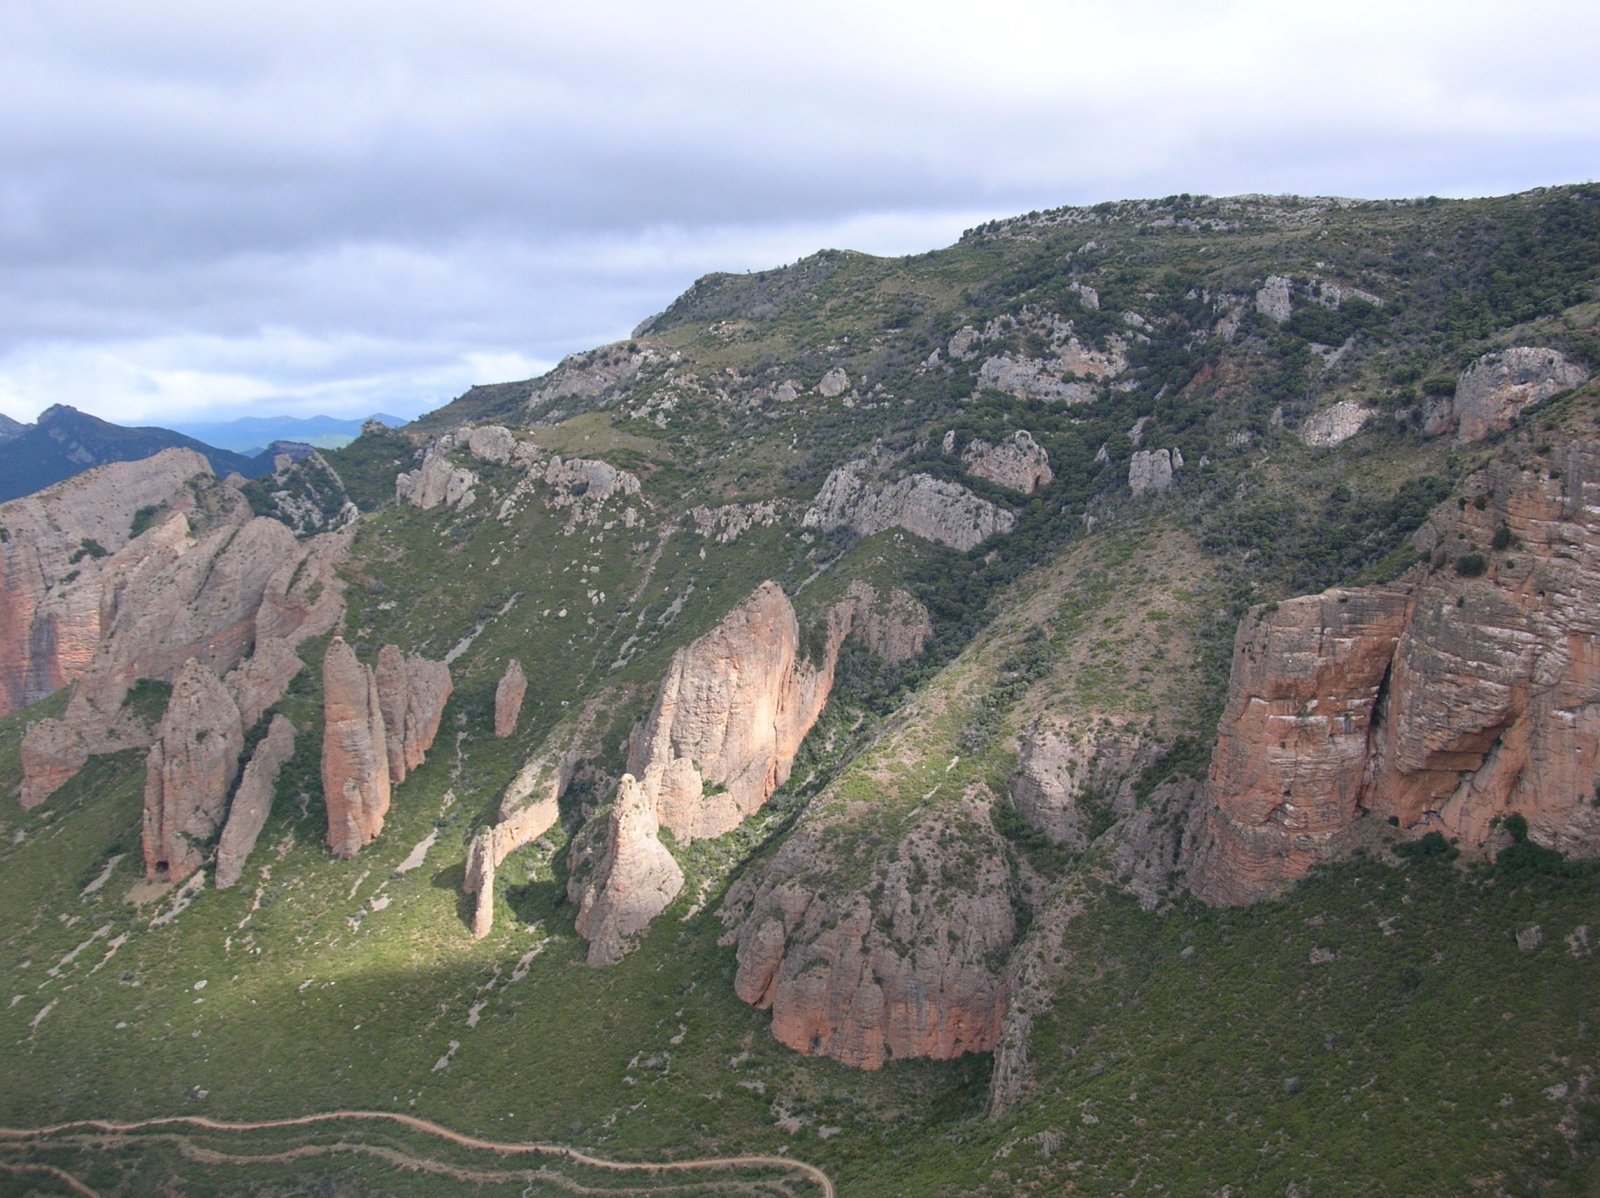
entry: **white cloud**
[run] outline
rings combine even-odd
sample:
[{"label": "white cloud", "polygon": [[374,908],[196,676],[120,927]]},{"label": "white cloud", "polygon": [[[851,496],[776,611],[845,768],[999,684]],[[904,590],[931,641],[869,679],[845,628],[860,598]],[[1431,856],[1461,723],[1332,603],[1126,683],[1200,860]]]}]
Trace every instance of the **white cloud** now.
[{"label": "white cloud", "polygon": [[162,419],[230,406],[435,404],[488,370],[533,368],[627,330],[709,269],[762,269],[829,245],[898,254],[946,244],[967,224],[1036,207],[1174,192],[1292,191],[1365,195],[1484,194],[1591,177],[1600,158],[1600,84],[1589,60],[1600,39],[1600,5],[1549,0],[1521,5],[1360,0],[1333,7],[1232,0],[1206,6],[1160,0],[1065,4],[815,0],[784,8],[708,0],[609,0],[565,7],[492,0],[457,6],[418,0],[266,0],[248,5],[81,2],[0,8],[0,407],[20,419],[55,401],[122,419]]}]

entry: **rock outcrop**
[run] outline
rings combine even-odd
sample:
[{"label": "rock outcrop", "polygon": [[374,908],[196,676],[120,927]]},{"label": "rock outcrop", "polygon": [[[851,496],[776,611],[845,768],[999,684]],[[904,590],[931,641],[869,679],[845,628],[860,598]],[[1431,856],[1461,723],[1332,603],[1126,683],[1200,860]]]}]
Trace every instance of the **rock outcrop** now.
[{"label": "rock outcrop", "polygon": [[1475,847],[1488,843],[1493,821],[1514,812],[1525,816],[1535,842],[1573,855],[1600,856],[1600,807],[1588,801],[1600,783],[1600,468],[1600,443],[1574,443],[1544,470],[1494,464],[1468,487],[1472,502],[1442,506],[1418,534],[1418,546],[1434,559],[1393,586],[1310,597],[1251,612],[1237,636],[1233,678],[1207,785],[1205,818],[1189,845],[1191,886],[1208,903],[1243,903],[1274,892],[1330,853],[1337,834],[1363,814],[1392,819],[1404,830],[1440,832]]},{"label": "rock outcrop", "polygon": [[454,465],[443,453],[430,449],[417,469],[399,474],[396,478],[396,500],[426,511],[442,505],[461,511],[473,504],[478,478],[470,469]]},{"label": "rock outcrop", "polygon": [[349,645],[335,636],[324,658],[324,737],[322,779],[328,814],[328,846],[337,856],[349,857],[380,834],[391,797],[391,790],[422,763],[435,738],[453,684],[447,665],[414,655],[406,657],[393,644],[382,647],[375,670],[362,665]]},{"label": "rock outcrop", "polygon": [[920,656],[933,633],[931,617],[926,608],[906,591],[898,587],[882,592],[863,580],[855,580],[847,588],[845,599],[834,609],[834,619],[850,638],[857,641],[882,660],[891,665],[901,664]]},{"label": "rock outcrop", "polygon": [[1019,430],[995,444],[980,440],[970,441],[962,453],[962,461],[969,473],[1023,494],[1031,494],[1050,483],[1054,477],[1046,451],[1024,430]]},{"label": "rock outcrop", "polygon": [[1115,817],[1127,816],[1133,810],[1133,781],[1158,751],[1136,732],[1117,726],[1079,731],[1060,719],[1043,719],[1021,736],[1018,768],[1009,785],[1012,800],[1022,818],[1055,845],[1081,851],[1089,846],[1097,828],[1102,830]]},{"label": "rock outcrop", "polygon": [[821,711],[832,684],[833,663],[843,632],[839,631],[822,663],[802,661],[798,626],[792,605],[777,583],[766,582],[710,632],[674,655],[649,717],[630,748],[627,769],[654,805],[660,820],[681,842],[724,834],[760,807],[787,778],[799,745]]},{"label": "rock outcrop", "polygon": [[353,649],[336,636],[324,657],[324,735],[322,759],[322,782],[328,818],[327,844],[336,857],[351,857],[380,833],[391,799],[389,757],[377,683],[372,670],[359,662]]},{"label": "rock outcrop", "polygon": [[519,660],[511,659],[496,687],[495,698],[494,730],[496,738],[504,738],[514,734],[527,688],[527,681]]},{"label": "rock outcrop", "polygon": [[1314,448],[1329,448],[1337,446],[1357,434],[1376,413],[1374,409],[1367,408],[1352,400],[1342,400],[1306,418],[1299,431],[1300,439],[1306,446]]},{"label": "rock outcrop", "polygon": [[168,541],[155,531],[133,536],[134,527],[164,510],[171,514],[194,505],[185,483],[194,476],[212,477],[210,466],[200,454],[175,448],[140,461],[101,466],[40,492],[0,505],[0,616],[0,716],[43,698],[81,675],[88,667],[101,635],[106,581],[130,573],[148,554],[161,550]]},{"label": "rock outcrop", "polygon": [[30,724],[23,737],[21,747],[21,761],[23,776],[20,793],[20,804],[25,811],[36,807],[79,772],[86,763],[89,755],[88,748],[83,739],[72,726],[61,720],[45,719]]},{"label": "rock outcrop", "polygon": [[379,652],[375,673],[391,785],[398,785],[423,762],[436,737],[445,705],[454,690],[448,666],[442,662],[428,660],[418,655],[404,656],[396,646],[386,645]]},{"label": "rock outcrop", "polygon": [[278,776],[284,764],[294,755],[295,732],[292,724],[282,715],[274,715],[264,738],[256,747],[245,767],[231,804],[218,847],[214,883],[219,890],[229,888],[237,883],[269,815]]},{"label": "rock outcrop", "polygon": [[1284,324],[1291,318],[1293,309],[1292,298],[1292,280],[1286,276],[1270,275],[1266,279],[1262,288],[1257,291],[1255,298],[1256,309],[1263,316],[1277,324]]},{"label": "rock outcrop", "polygon": [[143,822],[143,852],[146,877],[175,882],[184,880],[203,864],[204,852],[221,827],[229,793],[236,776],[244,738],[237,707],[218,677],[202,662],[191,658],[178,675],[157,739],[147,756]]},{"label": "rock outcrop", "polygon": [[1555,349],[1520,346],[1483,355],[1462,372],[1452,398],[1431,404],[1424,414],[1424,432],[1435,436],[1454,429],[1456,443],[1471,443],[1510,427],[1513,420],[1525,410],[1559,392],[1586,383],[1591,372]]},{"label": "rock outcrop", "polygon": [[922,538],[963,550],[970,549],[992,536],[1009,532],[1015,527],[1016,515],[973,494],[959,485],[917,473],[886,484],[870,477],[870,463],[864,458],[833,469],[801,522],[804,527],[816,528],[848,527],[865,537],[896,526]]},{"label": "rock outcrop", "polygon": [[869,875],[882,881],[881,890],[832,883],[830,876],[830,819],[814,807],[768,863],[741,878],[730,891],[721,916],[730,928],[723,942],[737,945],[736,993],[744,1002],[772,1011],[772,1035],[797,1052],[830,1057],[856,1067],[875,1070],[891,1059],[918,1057],[946,1058],[993,1049],[997,1042],[1006,1005],[1006,983],[991,962],[1004,957],[1017,934],[1005,848],[988,817],[993,798],[977,786],[959,800],[923,809],[912,828],[870,864]]},{"label": "rock outcrop", "polygon": [[1128,483],[1132,494],[1136,498],[1151,494],[1162,494],[1169,490],[1173,484],[1175,472],[1185,464],[1180,450],[1174,449],[1137,450],[1130,460]]},{"label": "rock outcrop", "polygon": [[618,962],[655,917],[668,906],[681,889],[685,877],[669,851],[660,843],[656,804],[632,775],[624,775],[609,815],[604,850],[589,879],[572,878],[568,898],[580,905],[575,929],[589,941],[588,962],[593,967]]}]

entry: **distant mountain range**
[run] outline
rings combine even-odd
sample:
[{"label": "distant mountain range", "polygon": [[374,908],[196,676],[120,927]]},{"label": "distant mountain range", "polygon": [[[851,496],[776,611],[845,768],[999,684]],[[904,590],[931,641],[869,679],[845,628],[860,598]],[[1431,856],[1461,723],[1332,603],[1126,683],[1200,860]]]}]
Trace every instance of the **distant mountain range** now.
[{"label": "distant mountain range", "polygon": [[[110,423],[66,405],[56,405],[43,412],[34,424],[23,424],[0,414],[0,503],[27,495],[92,468],[112,462],[140,460],[172,447],[190,448],[205,456],[219,477],[235,472],[252,479],[272,471],[274,455],[290,444],[331,448],[348,443],[359,433],[364,420],[342,420],[326,417],[246,418],[230,422],[186,425],[180,430],[157,427],[132,428]],[[371,418],[392,426],[404,423],[396,417],[381,415]],[[204,429],[211,435],[196,435]]]},{"label": "distant mountain range", "polygon": [[367,420],[376,420],[389,427],[397,427],[407,422],[400,418],[382,413],[363,418],[345,419],[322,416],[305,418],[285,416],[269,417],[248,417],[226,422],[196,422],[175,424],[171,427],[176,431],[210,445],[248,455],[255,455],[275,441],[290,441],[309,444],[321,449],[338,448],[356,439]]}]

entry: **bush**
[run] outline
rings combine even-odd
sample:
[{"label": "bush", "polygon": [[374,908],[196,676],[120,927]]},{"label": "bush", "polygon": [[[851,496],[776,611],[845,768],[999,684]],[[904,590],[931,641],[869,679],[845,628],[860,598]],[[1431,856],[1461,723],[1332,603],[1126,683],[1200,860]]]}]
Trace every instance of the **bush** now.
[{"label": "bush", "polygon": [[1471,553],[1460,556],[1455,563],[1455,572],[1461,577],[1480,577],[1486,572],[1487,562],[1483,554]]}]

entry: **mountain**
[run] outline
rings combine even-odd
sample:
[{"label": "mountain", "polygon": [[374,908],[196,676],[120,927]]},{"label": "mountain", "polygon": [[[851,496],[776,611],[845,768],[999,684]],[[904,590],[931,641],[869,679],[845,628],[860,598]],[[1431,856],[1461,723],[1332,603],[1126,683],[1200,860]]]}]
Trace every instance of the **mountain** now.
[{"label": "mountain", "polygon": [[362,419],[343,419],[324,416],[303,417],[246,417],[224,422],[181,422],[173,425],[174,430],[209,445],[254,457],[274,441],[284,441],[310,445],[323,449],[337,448],[347,444],[361,434],[363,425],[370,419],[389,427],[398,427],[406,422],[399,418],[379,413]]},{"label": "mountain", "polygon": [[0,817],[0,937],[15,998],[0,1006],[1,1120],[0,1166],[107,1191],[433,1193],[455,1181],[505,1193],[612,1186],[837,1194],[1590,1194],[1600,1188],[1597,919],[1600,863],[1600,189],[1588,184],[1474,201],[1181,196],[1033,213],[970,230],[954,247],[896,260],[828,249],[775,271],[706,276],[626,341],[573,355],[543,377],[475,388],[424,418],[230,482],[189,449],[102,466],[0,508],[0,784],[19,801]]},{"label": "mountain", "polygon": [[104,421],[65,405],[55,405],[41,413],[34,425],[18,425],[13,434],[0,439],[0,501],[27,495],[98,465],[139,460],[169,448],[182,447],[201,453],[218,473],[238,472],[250,478],[273,469],[270,455],[248,457],[214,447],[168,429],[150,427],[128,428]]},{"label": "mountain", "polygon": [[0,413],[0,440],[4,440],[20,434],[28,427]]}]

